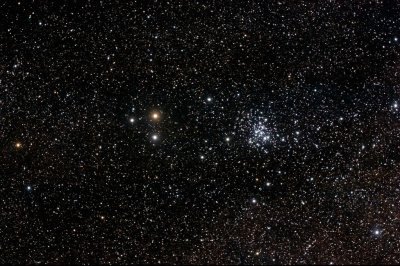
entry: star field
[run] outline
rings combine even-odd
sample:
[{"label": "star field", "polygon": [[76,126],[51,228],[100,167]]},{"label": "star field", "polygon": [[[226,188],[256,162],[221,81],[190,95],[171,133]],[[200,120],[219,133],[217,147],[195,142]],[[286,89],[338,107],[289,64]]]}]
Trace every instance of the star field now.
[{"label": "star field", "polygon": [[319,264],[400,264],[400,259],[400,67],[400,2],[383,0],[341,1],[161,1],[29,1],[1,2],[0,33],[0,263],[25,264]]}]

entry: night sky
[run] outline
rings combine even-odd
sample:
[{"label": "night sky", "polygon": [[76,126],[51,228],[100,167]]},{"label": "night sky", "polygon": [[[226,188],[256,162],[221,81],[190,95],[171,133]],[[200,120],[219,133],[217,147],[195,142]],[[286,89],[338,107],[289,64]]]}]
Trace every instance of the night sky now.
[{"label": "night sky", "polygon": [[5,0],[0,5],[0,263],[103,264],[151,263],[184,264],[355,264],[400,264],[400,2],[376,0],[343,1],[339,0],[309,1],[203,1],[197,0],[95,1]]}]

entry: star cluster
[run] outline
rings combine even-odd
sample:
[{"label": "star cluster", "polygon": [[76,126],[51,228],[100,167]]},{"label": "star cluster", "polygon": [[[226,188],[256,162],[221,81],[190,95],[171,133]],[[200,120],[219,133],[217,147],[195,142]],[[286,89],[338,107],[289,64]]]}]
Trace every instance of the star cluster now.
[{"label": "star cluster", "polygon": [[399,177],[400,163],[400,2],[387,0],[338,1],[207,1],[36,1],[6,1],[1,4],[0,31],[0,177],[0,263],[25,264],[43,263],[58,264],[400,264],[400,181]]}]

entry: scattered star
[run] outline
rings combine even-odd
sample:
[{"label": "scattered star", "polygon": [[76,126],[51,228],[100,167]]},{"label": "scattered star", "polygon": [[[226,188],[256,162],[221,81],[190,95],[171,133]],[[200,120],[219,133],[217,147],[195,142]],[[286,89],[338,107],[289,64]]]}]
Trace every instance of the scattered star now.
[{"label": "scattered star", "polygon": [[157,121],[159,121],[161,116],[160,112],[156,111],[155,111],[151,113],[151,119],[156,122]]},{"label": "scattered star", "polygon": [[157,140],[159,139],[159,136],[155,134],[152,135],[152,140],[156,141]]}]

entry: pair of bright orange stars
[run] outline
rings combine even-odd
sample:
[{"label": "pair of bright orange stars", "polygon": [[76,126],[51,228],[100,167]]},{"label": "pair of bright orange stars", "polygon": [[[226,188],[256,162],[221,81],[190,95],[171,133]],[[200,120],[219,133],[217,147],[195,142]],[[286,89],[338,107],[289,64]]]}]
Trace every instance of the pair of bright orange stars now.
[{"label": "pair of bright orange stars", "polygon": [[[153,122],[159,122],[161,119],[161,112],[157,110],[155,111],[153,111],[149,113],[149,119]],[[130,123],[132,123],[132,124],[136,121],[134,117],[130,117],[132,118],[129,118]]]},{"label": "pair of bright orange stars", "polygon": [[[151,119],[156,122],[158,122],[161,118],[161,113],[158,111],[153,111],[150,115]],[[21,149],[22,147],[22,143],[18,141],[15,144],[15,148],[17,149]],[[132,122],[135,120],[132,120],[134,118],[131,118],[131,121]]]}]

